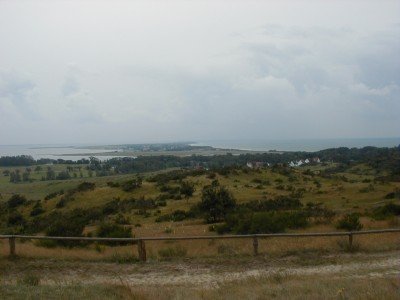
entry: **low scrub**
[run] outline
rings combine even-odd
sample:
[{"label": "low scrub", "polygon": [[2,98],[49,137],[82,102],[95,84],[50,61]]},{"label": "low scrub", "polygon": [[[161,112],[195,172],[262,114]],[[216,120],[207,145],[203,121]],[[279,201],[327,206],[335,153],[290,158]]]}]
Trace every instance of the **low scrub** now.
[{"label": "low scrub", "polygon": [[336,227],[338,228],[336,229],[343,229],[349,231],[358,231],[362,229],[364,227],[363,226],[360,222],[359,218],[359,214],[355,213],[350,213],[352,214],[347,214],[342,217],[338,222]]},{"label": "low scrub", "polygon": [[[126,227],[118,224],[112,223],[101,223],[97,229],[96,231],[96,235],[97,237],[108,238],[132,238],[133,236],[130,227]],[[108,242],[101,242],[101,243],[109,245],[125,245],[131,243],[129,242],[121,241],[117,242],[113,242],[112,241]]]},{"label": "low scrub", "polygon": [[16,195],[11,196],[7,202],[7,205],[9,209],[12,209],[20,206],[26,203],[27,201],[26,197],[22,195],[18,194],[14,194]]},{"label": "low scrub", "polygon": [[236,213],[228,215],[224,224],[215,226],[215,230],[220,234],[231,232],[231,233],[242,234],[252,234],[275,233],[284,232],[288,229],[304,228],[309,224],[307,216],[304,212],[300,211],[298,212],[262,212],[254,213],[252,212]]},{"label": "low scrub", "polygon": [[302,207],[302,204],[298,198],[294,198],[289,196],[278,196],[277,198],[270,200],[258,200],[252,201],[242,205],[243,206],[252,210],[253,211],[268,211],[285,210],[289,210],[298,209]]},{"label": "low scrub", "polygon": [[373,212],[373,217],[378,220],[380,220],[395,216],[399,216],[400,214],[400,205],[398,205],[393,203],[389,203],[381,207],[376,208]]},{"label": "low scrub", "polygon": [[194,217],[193,213],[192,212],[188,212],[181,210],[175,210],[173,213],[157,217],[155,221],[158,222],[163,222],[170,221],[175,222],[182,221],[186,219]]}]

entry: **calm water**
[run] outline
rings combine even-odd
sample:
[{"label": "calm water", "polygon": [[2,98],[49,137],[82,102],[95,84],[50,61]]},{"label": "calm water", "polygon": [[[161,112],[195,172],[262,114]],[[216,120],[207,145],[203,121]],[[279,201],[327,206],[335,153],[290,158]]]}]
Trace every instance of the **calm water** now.
[{"label": "calm water", "polygon": [[[359,148],[367,146],[386,147],[392,147],[400,145],[400,137],[398,138],[352,139],[312,139],[290,140],[221,140],[201,141],[192,145],[204,145],[219,148],[266,151],[271,150],[292,151],[315,151],[337,147],[355,147]],[[98,149],[85,149],[83,145],[0,145],[0,156],[30,155],[35,159],[46,158],[55,159],[76,160],[90,157],[84,153],[92,153],[98,158],[103,160],[118,156],[103,156],[100,154],[106,150]],[[106,151],[117,151],[119,149],[107,149]],[[69,156],[67,154],[81,154],[83,155]]]},{"label": "calm water", "polygon": [[264,151],[272,150],[291,151],[317,151],[330,148],[343,147],[353,148],[354,147],[359,148],[367,146],[386,147],[394,147],[400,145],[400,137],[396,138],[369,138],[347,139],[315,139],[271,140],[254,140],[250,139],[246,140],[221,140],[201,141],[192,145],[199,145],[210,146],[218,148]]},{"label": "calm water", "polygon": [[[102,153],[106,150],[87,149],[86,149],[81,145],[0,145],[0,156],[30,155],[35,159],[46,158],[52,159],[77,160],[84,158],[88,158],[90,156],[86,155],[68,156],[68,154]],[[111,158],[114,156],[103,156],[94,154],[96,157],[103,160]],[[107,150],[108,151],[114,151],[112,150]]]}]

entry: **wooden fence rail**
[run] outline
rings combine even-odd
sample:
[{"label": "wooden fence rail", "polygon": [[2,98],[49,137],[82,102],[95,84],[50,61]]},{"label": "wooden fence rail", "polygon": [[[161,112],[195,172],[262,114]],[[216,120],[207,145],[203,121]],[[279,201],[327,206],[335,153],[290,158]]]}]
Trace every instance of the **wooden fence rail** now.
[{"label": "wooden fence rail", "polygon": [[9,243],[9,256],[16,256],[16,246],[15,241],[16,239],[53,240],[76,241],[88,241],[97,242],[101,241],[108,242],[126,242],[137,243],[138,249],[138,256],[140,261],[146,261],[146,252],[145,241],[195,240],[226,239],[235,239],[239,238],[246,239],[252,239],[253,249],[253,254],[258,256],[258,238],[290,238],[294,237],[298,238],[307,237],[327,237],[348,236],[349,240],[349,246],[352,247],[353,241],[353,236],[358,235],[372,234],[393,233],[400,232],[400,228],[394,229],[373,230],[361,231],[339,232],[304,233],[286,233],[264,234],[238,235],[229,235],[197,236],[158,237],[121,238],[111,238],[89,237],[65,237],[43,236],[11,235],[0,235],[0,239],[8,239]]}]

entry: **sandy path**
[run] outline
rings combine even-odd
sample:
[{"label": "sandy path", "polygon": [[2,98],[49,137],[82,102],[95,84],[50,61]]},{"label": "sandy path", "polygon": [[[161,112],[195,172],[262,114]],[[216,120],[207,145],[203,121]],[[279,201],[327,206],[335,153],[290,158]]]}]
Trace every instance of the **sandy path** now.
[{"label": "sandy path", "polygon": [[13,279],[26,272],[32,272],[40,276],[43,283],[54,284],[78,283],[87,284],[115,283],[135,286],[150,285],[187,286],[203,288],[205,287],[212,288],[224,283],[253,278],[260,278],[272,276],[310,276],[314,275],[339,277],[392,277],[399,276],[400,266],[400,251],[382,254],[366,254],[350,256],[346,255],[339,257],[323,259],[318,258],[317,265],[313,264],[313,259],[308,260],[307,265],[299,265],[298,261],[294,263],[286,260],[277,260],[273,261],[259,260],[235,263],[235,259],[216,264],[198,263],[189,261],[181,262],[152,262],[144,264],[85,263],[73,262],[74,263],[51,261],[8,262],[0,273],[3,281],[14,281]]}]

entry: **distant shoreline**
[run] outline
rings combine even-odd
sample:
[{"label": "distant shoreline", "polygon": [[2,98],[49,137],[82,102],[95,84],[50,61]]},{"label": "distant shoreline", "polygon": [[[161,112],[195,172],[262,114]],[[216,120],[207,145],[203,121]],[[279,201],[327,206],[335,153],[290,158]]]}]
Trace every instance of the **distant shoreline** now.
[{"label": "distant shoreline", "polygon": [[368,138],[346,139],[318,139],[266,140],[218,140],[190,142],[118,144],[91,145],[77,144],[56,144],[4,145],[0,145],[0,156],[8,156],[29,155],[36,159],[70,159],[74,160],[87,159],[92,156],[102,160],[110,159],[114,157],[165,156],[178,156],[182,157],[194,155],[210,156],[215,155],[225,155],[229,153],[233,155],[267,153],[304,152],[314,152],[326,149],[343,147],[352,148],[360,148],[368,146],[372,146],[380,148],[385,147],[397,147],[400,143],[400,137],[398,138]]}]

